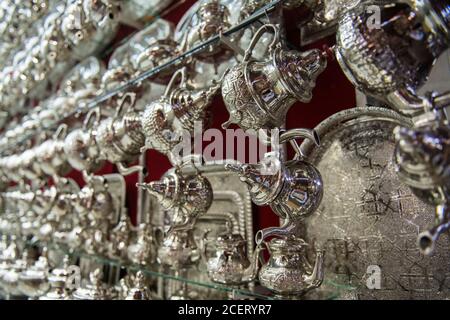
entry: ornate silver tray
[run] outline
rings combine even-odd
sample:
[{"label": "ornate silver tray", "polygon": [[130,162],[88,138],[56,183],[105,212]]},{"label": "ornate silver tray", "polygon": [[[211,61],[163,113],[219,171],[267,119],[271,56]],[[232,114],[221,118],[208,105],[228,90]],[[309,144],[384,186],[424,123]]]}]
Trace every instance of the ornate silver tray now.
[{"label": "ornate silver tray", "polygon": [[450,299],[450,238],[445,234],[433,255],[429,257],[422,256],[417,247],[417,237],[419,232],[426,229],[434,223],[434,208],[424,203],[415,196],[408,187],[400,182],[396,174],[393,159],[395,144],[392,130],[398,125],[409,126],[410,122],[395,112],[382,108],[368,107],[347,110],[334,115],[319,125],[316,129],[322,141],[321,148],[314,148],[308,141],[301,145],[302,150],[317,167],[323,176],[324,186],[324,197],[320,208],[306,223],[306,237],[312,247],[321,246],[326,250],[325,259],[326,268],[324,285],[310,295],[316,298],[363,299]]}]

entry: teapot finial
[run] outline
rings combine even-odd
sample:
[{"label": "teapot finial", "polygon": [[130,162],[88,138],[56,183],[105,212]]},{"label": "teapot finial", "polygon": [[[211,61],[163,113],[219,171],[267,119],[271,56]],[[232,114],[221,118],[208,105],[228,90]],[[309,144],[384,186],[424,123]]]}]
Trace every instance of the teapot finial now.
[{"label": "teapot finial", "polygon": [[258,205],[266,205],[275,199],[280,190],[282,180],[280,175],[281,171],[279,170],[273,174],[261,174],[261,165],[245,164],[240,165],[226,164],[225,169],[238,173],[242,181],[246,183],[249,187],[253,202]]}]

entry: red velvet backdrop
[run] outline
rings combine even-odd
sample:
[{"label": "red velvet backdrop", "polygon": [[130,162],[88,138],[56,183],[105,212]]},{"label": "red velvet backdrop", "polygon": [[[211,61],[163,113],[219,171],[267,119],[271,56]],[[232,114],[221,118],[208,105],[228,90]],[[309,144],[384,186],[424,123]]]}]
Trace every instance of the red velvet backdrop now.
[{"label": "red velvet backdrop", "polygon": [[[308,104],[297,103],[291,108],[287,118],[287,128],[313,128],[324,119],[338,111],[355,106],[355,93],[354,88],[347,80],[336,62],[332,60],[323,74],[319,77],[312,102]],[[166,157],[154,151],[148,151],[147,162],[149,174],[146,180],[150,181],[159,179],[171,166]],[[279,220],[269,207],[258,207],[254,206],[254,222],[255,230],[278,224]],[[294,11],[285,12],[286,31],[289,42],[295,46],[300,43],[300,32],[297,26],[300,12]],[[136,223],[137,191],[135,184],[137,180],[137,174],[126,177],[127,187],[127,204],[133,223]],[[212,127],[222,130],[220,125],[230,118],[219,95],[214,101],[212,107],[213,120]],[[191,5],[197,1],[188,0],[162,18],[176,24]],[[123,26],[119,31],[115,43],[135,31],[131,28]],[[307,48],[300,48],[304,50],[312,47],[321,48],[325,45],[330,46],[334,45],[334,39],[331,37]],[[116,172],[115,165],[109,164],[96,174],[102,174]],[[69,176],[73,178],[82,186],[84,182],[78,172],[72,172]]]}]

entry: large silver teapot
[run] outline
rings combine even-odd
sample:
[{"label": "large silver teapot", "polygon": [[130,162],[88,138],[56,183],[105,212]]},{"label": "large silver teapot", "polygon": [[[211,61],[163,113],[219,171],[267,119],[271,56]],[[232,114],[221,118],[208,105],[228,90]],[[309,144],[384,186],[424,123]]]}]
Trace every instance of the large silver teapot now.
[{"label": "large silver teapot", "polygon": [[[318,75],[325,69],[327,62],[325,55],[318,50],[311,50],[306,52],[288,51],[282,47],[279,32],[279,26],[268,24],[260,28],[255,34],[241,62],[227,71],[222,82],[222,94],[224,102],[230,115],[230,119],[222,126],[227,127],[232,124],[237,124],[245,130],[249,129],[258,130],[262,128],[267,129],[283,126],[287,112],[296,101],[307,103],[312,99],[312,91],[315,86]],[[268,29],[272,29],[275,34],[269,49],[270,57],[264,61],[255,61],[252,57],[252,52],[261,37]]]},{"label": "large silver teapot", "polygon": [[323,192],[323,183],[320,173],[315,166],[303,159],[302,156],[294,139],[303,137],[312,140],[317,146],[319,143],[319,138],[316,132],[303,129],[294,129],[283,133],[280,137],[280,144],[289,141],[297,148],[297,158],[283,163],[276,156],[272,158],[273,162],[265,163],[271,158],[267,158],[258,164],[247,164],[237,165],[227,164],[226,168],[239,174],[241,178],[248,186],[253,202],[259,206],[270,205],[274,212],[281,218],[285,220],[283,226],[267,228],[259,231],[256,235],[257,244],[272,235],[285,236],[295,235],[300,230],[299,222],[314,213],[322,200]]},{"label": "large silver teapot", "polygon": [[[430,101],[425,97],[419,96],[417,91],[427,79],[435,61],[448,46],[450,41],[449,4],[446,0],[428,1],[409,0],[405,1],[382,2],[378,1],[363,1],[340,14],[337,34],[336,53],[337,58],[343,70],[352,83],[365,93],[386,102],[404,114],[415,114],[429,107]],[[380,11],[380,23],[375,23],[373,18],[374,14],[373,7]]]}]

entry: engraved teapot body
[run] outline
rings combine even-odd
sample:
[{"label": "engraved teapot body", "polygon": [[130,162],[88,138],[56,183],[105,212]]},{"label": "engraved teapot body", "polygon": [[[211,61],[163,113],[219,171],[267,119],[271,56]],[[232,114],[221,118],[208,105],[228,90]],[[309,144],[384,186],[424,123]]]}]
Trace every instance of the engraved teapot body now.
[{"label": "engraved teapot body", "polygon": [[[326,58],[319,50],[313,50],[305,52],[287,51],[282,48],[279,36],[279,27],[269,24],[260,28],[254,36],[250,45],[245,54],[243,61],[227,71],[222,82],[222,96],[231,119],[222,125],[226,127],[233,123],[237,124],[244,130],[251,129],[255,130],[266,129],[283,126],[287,112],[297,100],[306,103],[311,100],[316,78],[326,67]],[[273,29],[275,33],[273,41],[269,48],[270,58],[264,62],[256,61],[251,58],[253,49],[258,41],[268,28]]]},{"label": "engraved teapot body", "polygon": [[283,239],[273,238],[267,245],[270,254],[270,258],[261,268],[259,272],[259,280],[261,284],[279,295],[300,295],[305,293],[320,286],[323,280],[323,251],[317,251],[315,265],[311,267],[305,256],[305,246],[307,245],[302,239],[296,238],[291,238]]}]

